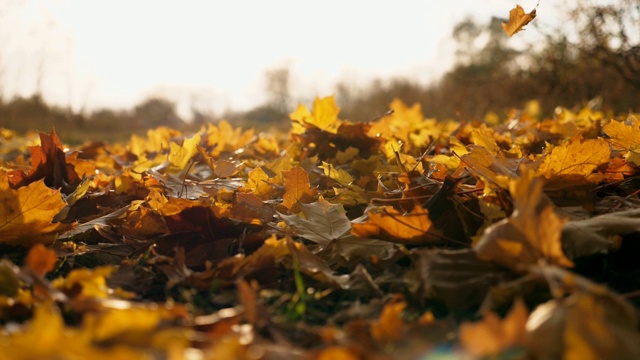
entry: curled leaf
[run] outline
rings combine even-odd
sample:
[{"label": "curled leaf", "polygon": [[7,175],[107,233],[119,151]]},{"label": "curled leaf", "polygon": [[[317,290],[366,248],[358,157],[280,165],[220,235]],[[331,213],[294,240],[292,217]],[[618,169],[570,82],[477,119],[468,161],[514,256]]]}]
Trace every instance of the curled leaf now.
[{"label": "curled leaf", "polygon": [[529,13],[525,13],[524,9],[518,4],[516,7],[509,11],[509,19],[508,23],[502,23],[503,29],[508,36],[511,36],[523,29],[523,27],[533,20],[536,16],[536,9],[534,9]]}]

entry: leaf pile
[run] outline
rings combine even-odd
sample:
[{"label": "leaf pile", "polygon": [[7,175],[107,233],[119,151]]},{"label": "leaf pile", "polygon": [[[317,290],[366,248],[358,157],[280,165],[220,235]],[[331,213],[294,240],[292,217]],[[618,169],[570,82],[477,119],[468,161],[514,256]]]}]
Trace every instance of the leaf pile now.
[{"label": "leaf pile", "polygon": [[234,128],[228,123],[208,124],[192,135],[160,126],[123,144],[87,143],[73,150],[65,149],[55,133],[41,135],[37,146],[17,137],[3,142],[3,164],[0,173],[0,245],[3,256],[0,267],[0,358],[229,358],[417,358],[427,356],[526,356],[537,358],[640,358],[638,312],[640,293],[640,230],[638,154],[640,147],[640,123],[634,114],[615,119],[588,108],[576,113],[564,109],[551,119],[539,119],[533,114],[515,110],[493,128],[479,121],[460,122],[425,119],[418,104],[410,107],[397,100],[391,104],[392,113],[370,123],[343,120],[332,97],[316,99],[311,110],[302,105],[292,114],[289,134],[268,134]]}]

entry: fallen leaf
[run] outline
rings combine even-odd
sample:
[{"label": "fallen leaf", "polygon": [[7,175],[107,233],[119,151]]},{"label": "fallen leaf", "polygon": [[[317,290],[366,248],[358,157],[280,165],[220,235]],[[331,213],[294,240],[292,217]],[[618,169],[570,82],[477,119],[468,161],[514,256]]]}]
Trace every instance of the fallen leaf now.
[{"label": "fallen leaf", "polygon": [[527,353],[531,358],[598,359],[609,358],[614,359],[635,359],[640,358],[640,335],[637,330],[637,314],[631,307],[622,307],[610,298],[581,292],[576,293],[564,299],[551,300],[539,306],[532,312],[526,325],[527,333]]},{"label": "fallen leaf", "polygon": [[464,322],[460,325],[459,333],[461,345],[470,353],[476,356],[495,356],[508,349],[524,345],[526,332],[525,325],[529,316],[527,308],[522,299],[517,299],[509,312],[504,319],[500,319],[495,313],[491,312],[484,315],[482,320],[476,323]]},{"label": "fallen leaf", "polygon": [[385,305],[377,321],[371,324],[371,333],[374,339],[381,342],[393,342],[403,338],[407,329],[406,323],[402,318],[402,313],[407,306],[406,302],[396,300]]},{"label": "fallen leaf", "polygon": [[280,217],[289,225],[293,227],[298,235],[304,238],[317,243],[321,245],[326,246],[333,241],[349,235],[351,228],[351,223],[347,217],[344,209],[342,205],[334,205],[320,197],[317,202],[306,204],[300,204],[302,214],[298,215],[285,215],[281,214]]},{"label": "fallen leaf", "polygon": [[514,210],[510,217],[500,221],[486,228],[481,238],[474,248],[479,258],[488,261],[493,261],[508,267],[518,269],[524,266],[535,264],[541,259],[545,259],[547,262],[569,267],[574,265],[563,253],[561,241],[562,228],[566,221],[561,219],[555,212],[552,204],[544,195],[542,191],[544,184],[544,180],[534,175],[532,171],[524,171],[519,179],[510,181],[509,187],[514,203]]},{"label": "fallen leaf", "polygon": [[556,181],[564,181],[572,178],[585,179],[595,171],[600,166],[608,162],[611,154],[609,143],[605,140],[600,138],[596,139],[583,139],[580,133],[554,148],[542,158],[537,167],[537,172],[546,178]]},{"label": "fallen leaf", "polygon": [[297,166],[289,170],[282,171],[283,180],[285,188],[285,192],[282,197],[284,206],[294,212],[298,212],[293,210],[295,206],[299,202],[308,202],[313,199],[313,198],[317,192],[316,188],[312,189],[310,187],[309,177],[305,170]]},{"label": "fallen leaf", "polygon": [[179,173],[187,170],[187,166],[194,155],[198,153],[197,145],[200,143],[201,137],[199,133],[192,137],[183,140],[183,144],[181,146],[173,142],[170,143],[170,151],[168,157],[169,166],[168,171],[171,173]]},{"label": "fallen leaf", "polygon": [[52,270],[53,270],[57,261],[57,253],[53,250],[47,249],[44,245],[40,244],[35,244],[29,251],[25,260],[27,267],[31,269],[35,274],[41,277]]},{"label": "fallen leaf", "polygon": [[428,210],[420,206],[416,206],[407,214],[402,213],[390,206],[384,206],[367,212],[368,220],[362,223],[354,222],[352,233],[358,237],[375,238],[405,244],[419,245],[426,244],[439,240],[440,232],[433,227],[429,215]]},{"label": "fallen leaf", "polygon": [[48,188],[44,183],[43,179],[30,183],[26,186],[20,187],[16,190],[10,188],[6,172],[0,169],[0,243],[15,245],[28,246],[38,243],[51,243],[57,234],[70,228],[70,224],[52,223],[53,218],[66,206],[59,191]]},{"label": "fallen leaf", "polygon": [[523,29],[523,27],[532,21],[536,16],[536,9],[534,9],[529,13],[525,13],[524,9],[518,4],[516,7],[509,11],[509,19],[508,23],[501,22],[503,29],[508,36],[511,36]]},{"label": "fallen leaf", "polygon": [[626,152],[624,156],[628,162],[632,162],[637,165],[640,165],[640,121],[636,118],[632,116],[631,124],[627,125],[621,122],[614,120],[603,126],[604,132],[612,138],[609,141],[616,150],[625,150]]},{"label": "fallen leaf", "polygon": [[63,147],[55,131],[56,130],[52,130],[51,134],[40,133],[40,146],[30,146],[31,158],[31,168],[28,174],[21,170],[16,170],[9,172],[9,181],[13,188],[18,188],[26,185],[43,178],[46,185],[55,188],[61,188],[63,192],[68,193],[72,192],[75,188],[80,180],[74,169],[73,165],[67,163]]}]

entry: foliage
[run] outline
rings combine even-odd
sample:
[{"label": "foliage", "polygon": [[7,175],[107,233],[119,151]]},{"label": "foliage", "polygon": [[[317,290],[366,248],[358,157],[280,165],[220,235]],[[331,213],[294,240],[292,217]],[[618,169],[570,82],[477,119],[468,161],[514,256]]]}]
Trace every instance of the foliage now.
[{"label": "foliage", "polygon": [[124,143],[86,143],[69,151],[54,133],[42,134],[36,144],[3,130],[2,206],[0,210],[2,259],[0,266],[0,357],[21,359],[111,356],[119,358],[246,358],[250,357],[323,358],[414,358],[445,353],[454,356],[528,356],[536,358],[632,358],[640,356],[638,324],[639,254],[636,238],[640,232],[637,149],[640,130],[635,114],[612,119],[587,107],[576,113],[563,108],[554,118],[539,118],[534,102],[488,124],[477,121],[454,122],[425,119],[419,105],[409,106],[396,99],[390,106],[395,111],[367,124],[343,120],[333,97],[316,99],[311,110],[301,104],[291,115],[291,128],[287,134],[268,134],[233,127],[227,122],[205,124],[194,134],[159,126]]}]

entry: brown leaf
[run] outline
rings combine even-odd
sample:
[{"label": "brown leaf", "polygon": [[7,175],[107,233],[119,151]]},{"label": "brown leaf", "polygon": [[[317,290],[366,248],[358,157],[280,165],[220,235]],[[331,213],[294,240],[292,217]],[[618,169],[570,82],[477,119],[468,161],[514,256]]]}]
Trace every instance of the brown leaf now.
[{"label": "brown leaf", "polygon": [[621,303],[613,297],[606,295],[602,296],[582,292],[578,292],[566,298],[557,300],[552,300],[537,307],[530,316],[526,326],[528,333],[527,350],[530,358],[545,359],[557,358],[570,359],[640,359],[640,335],[637,330],[638,321],[636,311],[626,303]]},{"label": "brown leaf", "polygon": [[325,246],[333,241],[349,235],[351,224],[342,205],[335,205],[328,202],[321,197],[318,201],[310,204],[300,204],[302,215],[280,215],[287,224],[293,227],[298,235],[321,245]]},{"label": "brown leaf", "polygon": [[529,13],[525,13],[524,9],[519,5],[509,11],[509,19],[508,23],[502,23],[503,29],[508,36],[512,36],[517,32],[524,29],[522,28],[533,20],[536,16],[536,9],[534,9]]},{"label": "brown leaf", "polygon": [[509,187],[514,203],[514,211],[510,217],[488,227],[475,247],[478,257],[486,261],[494,261],[508,267],[517,269],[523,266],[534,264],[543,259],[551,263],[569,267],[574,265],[563,253],[561,242],[562,228],[566,221],[559,218],[556,214],[552,205],[542,192],[544,181],[539,177],[535,177],[531,171],[524,171],[520,179],[510,181]]},{"label": "brown leaf", "polygon": [[14,170],[9,173],[9,180],[13,188],[18,188],[24,186],[40,179],[44,179],[46,185],[53,188],[60,188],[65,193],[69,193],[73,191],[80,180],[74,169],[73,165],[67,163],[63,147],[54,130],[50,134],[40,133],[40,139],[41,145],[30,147],[31,157],[31,169],[28,174],[21,170]]}]

